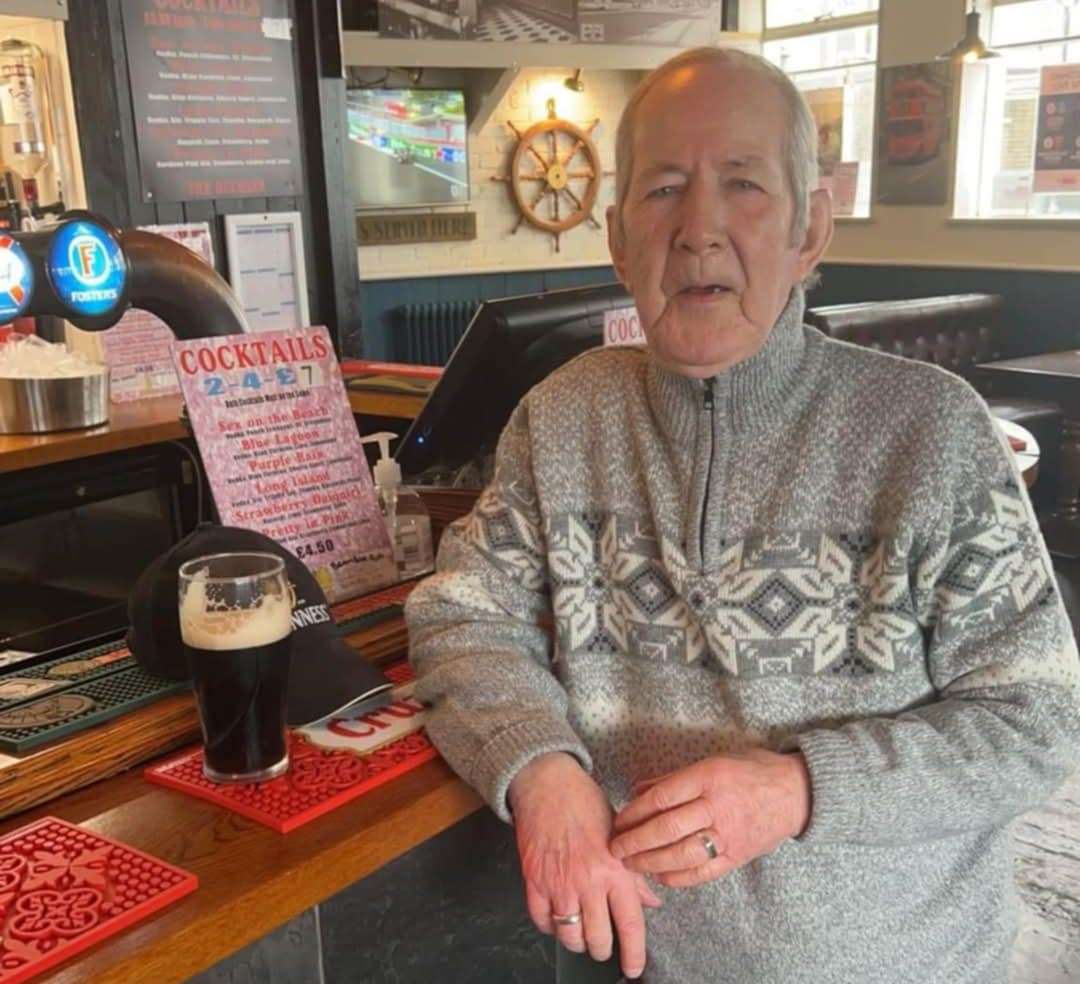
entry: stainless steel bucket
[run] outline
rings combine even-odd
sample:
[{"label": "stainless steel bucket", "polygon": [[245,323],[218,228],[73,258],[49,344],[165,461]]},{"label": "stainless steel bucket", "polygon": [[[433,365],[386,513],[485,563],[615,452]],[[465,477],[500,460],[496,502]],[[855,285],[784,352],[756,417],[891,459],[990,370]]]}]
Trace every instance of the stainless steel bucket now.
[{"label": "stainless steel bucket", "polygon": [[0,378],[0,433],[38,433],[94,426],[107,422],[109,413],[109,373],[105,371],[82,376],[49,378]]}]

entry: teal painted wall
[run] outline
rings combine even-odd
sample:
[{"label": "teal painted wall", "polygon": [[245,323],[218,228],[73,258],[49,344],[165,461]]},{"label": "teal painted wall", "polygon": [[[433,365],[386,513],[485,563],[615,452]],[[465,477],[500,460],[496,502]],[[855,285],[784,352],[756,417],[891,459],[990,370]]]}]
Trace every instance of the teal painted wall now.
[{"label": "teal painted wall", "polygon": [[[900,299],[953,293],[990,292],[1003,294],[1006,302],[1006,334],[1011,354],[1080,347],[1080,274],[997,269],[827,264],[822,267],[822,282],[808,298],[811,306],[870,300]],[[611,267],[591,267],[574,269],[432,278],[419,278],[364,282],[361,286],[363,310],[365,358],[395,359],[390,311],[402,304],[446,300],[483,300],[569,287],[610,282],[616,278]]]}]

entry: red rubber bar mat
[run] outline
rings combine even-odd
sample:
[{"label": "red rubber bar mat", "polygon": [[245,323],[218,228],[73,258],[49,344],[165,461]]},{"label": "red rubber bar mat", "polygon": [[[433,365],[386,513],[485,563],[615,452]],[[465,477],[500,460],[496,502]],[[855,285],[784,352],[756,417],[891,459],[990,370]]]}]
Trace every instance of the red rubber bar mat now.
[{"label": "red rubber bar mat", "polygon": [[258,784],[215,784],[202,774],[203,751],[201,745],[159,765],[148,768],[144,774],[148,780],[209,801],[285,834],[436,757],[438,752],[420,729],[365,756],[346,750],[327,750],[313,744],[302,735],[289,733],[289,770],[279,778]]},{"label": "red rubber bar mat", "polygon": [[50,816],[17,829],[0,839],[0,984],[17,984],[32,978],[93,945],[137,923],[197,889],[196,876],[127,845]]}]

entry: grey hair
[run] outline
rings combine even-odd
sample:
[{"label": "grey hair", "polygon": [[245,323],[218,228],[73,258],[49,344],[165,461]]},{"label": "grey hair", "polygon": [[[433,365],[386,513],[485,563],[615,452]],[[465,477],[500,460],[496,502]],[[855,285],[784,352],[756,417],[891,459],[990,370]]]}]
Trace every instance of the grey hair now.
[{"label": "grey hair", "polygon": [[794,202],[792,233],[793,243],[801,243],[809,226],[811,194],[819,182],[817,126],[805,98],[788,77],[777,66],[760,56],[737,49],[699,47],[676,55],[646,75],[637,85],[623,110],[616,133],[616,215],[620,222],[633,168],[633,134],[638,107],[656,85],[678,70],[697,65],[723,66],[752,74],[771,83],[781,95],[787,111],[783,151],[784,171]]}]

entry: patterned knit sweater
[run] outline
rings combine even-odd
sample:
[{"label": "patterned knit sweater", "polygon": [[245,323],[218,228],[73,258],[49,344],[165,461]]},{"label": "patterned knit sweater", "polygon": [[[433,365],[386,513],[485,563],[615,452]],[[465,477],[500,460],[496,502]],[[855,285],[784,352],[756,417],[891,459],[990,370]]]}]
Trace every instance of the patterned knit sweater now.
[{"label": "patterned knit sweater", "polygon": [[588,352],[544,381],[521,402],[501,438],[495,478],[471,514],[444,534],[436,574],[412,594],[407,611],[421,699],[432,704],[428,732],[449,762],[507,820],[506,789],[519,768],[541,752],[572,752],[621,808],[632,784],[722,752],[752,746],[803,751],[809,767],[814,805],[805,834],[720,880],[693,889],[659,890],[665,906],[647,914],[649,984],[1005,984],[1015,921],[1008,821],[1048,796],[1077,762],[1080,678],[1076,647],[1029,503],[1010,453],[978,395],[964,381],[932,366],[833,341],[802,323],[804,298],[797,290],[760,352],[710,381],[697,381],[662,370],[641,350]]}]

